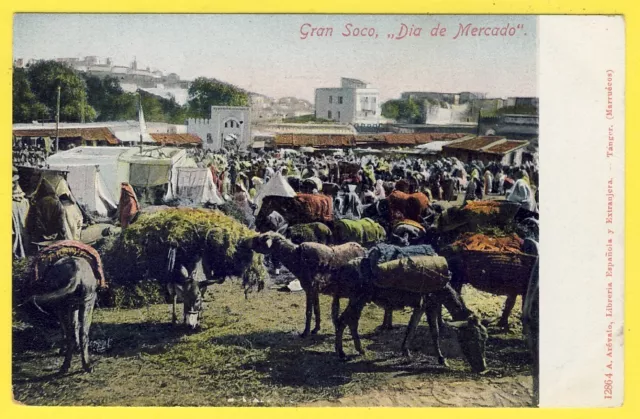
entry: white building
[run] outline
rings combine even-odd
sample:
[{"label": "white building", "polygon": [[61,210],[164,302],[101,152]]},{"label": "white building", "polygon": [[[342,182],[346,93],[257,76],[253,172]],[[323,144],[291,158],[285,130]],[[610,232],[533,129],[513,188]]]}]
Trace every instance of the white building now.
[{"label": "white building", "polygon": [[196,135],[202,139],[203,149],[218,150],[228,146],[237,146],[243,149],[250,147],[251,141],[251,111],[250,107],[229,106],[211,106],[211,119],[187,119],[187,133]]},{"label": "white building", "polygon": [[381,105],[379,99],[379,92],[377,88],[372,88],[370,84],[356,79],[345,78],[341,78],[341,87],[333,88],[318,88],[315,92],[315,110],[316,118],[321,118],[349,124],[375,124],[380,122],[381,112]]}]

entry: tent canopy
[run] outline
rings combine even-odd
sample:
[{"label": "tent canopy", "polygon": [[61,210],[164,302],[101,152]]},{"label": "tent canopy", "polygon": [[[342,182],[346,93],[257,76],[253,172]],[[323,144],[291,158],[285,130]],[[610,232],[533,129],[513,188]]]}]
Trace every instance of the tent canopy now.
[{"label": "tent canopy", "polygon": [[89,211],[94,212],[102,216],[107,216],[117,208],[117,204],[113,196],[106,186],[98,166],[84,165],[85,166],[78,165],[74,166],[67,166],[65,170],[68,170],[67,178],[67,182],[74,196],[80,203],[84,204]]},{"label": "tent canopy", "polygon": [[263,199],[267,196],[295,197],[297,195],[284,176],[278,171],[264,186],[262,186],[256,196],[254,201],[257,206],[256,211],[259,211]]},{"label": "tent canopy", "polygon": [[95,147],[83,146],[60,152],[50,156],[47,160],[48,167],[70,171],[75,167],[98,167],[100,172],[101,177],[107,190],[111,197],[118,199],[120,190],[120,180],[118,176],[118,159],[121,154],[132,149],[128,147]]},{"label": "tent canopy", "polygon": [[221,205],[226,201],[221,197],[213,180],[212,172],[207,168],[178,167],[175,187],[170,189],[170,191],[167,195],[172,198],[180,200],[183,205],[214,204]]}]

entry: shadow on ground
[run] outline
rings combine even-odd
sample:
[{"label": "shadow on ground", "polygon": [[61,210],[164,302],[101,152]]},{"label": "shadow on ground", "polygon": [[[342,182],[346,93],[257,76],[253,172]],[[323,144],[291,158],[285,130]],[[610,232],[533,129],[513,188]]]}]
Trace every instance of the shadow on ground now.
[{"label": "shadow on ground", "polygon": [[395,377],[424,374],[442,374],[455,378],[467,378],[471,374],[469,366],[462,357],[455,332],[447,331],[443,334],[441,346],[444,354],[449,357],[453,366],[449,368],[439,365],[435,356],[428,327],[420,325],[411,346],[412,355],[408,358],[401,354],[400,347],[406,328],[397,327],[390,331],[381,331],[363,336],[366,352],[365,356],[355,355],[351,338],[347,333],[344,343],[346,352],[351,355],[345,360],[340,360],[333,351],[334,336],[328,334],[313,336],[303,339],[296,334],[280,332],[259,332],[237,335],[227,335],[215,338],[209,342],[214,345],[237,346],[247,349],[265,350],[267,354],[262,360],[244,362],[241,368],[258,371],[263,374],[265,384],[281,386],[304,387],[329,387],[347,384],[353,380],[355,374],[390,374]]}]

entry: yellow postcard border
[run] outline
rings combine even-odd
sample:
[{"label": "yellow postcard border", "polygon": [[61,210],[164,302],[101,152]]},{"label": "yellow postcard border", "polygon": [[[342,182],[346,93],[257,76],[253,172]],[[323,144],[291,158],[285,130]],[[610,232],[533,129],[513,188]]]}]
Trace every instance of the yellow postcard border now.
[{"label": "yellow postcard border", "polygon": [[[253,417],[320,417],[336,413],[371,418],[386,418],[390,415],[401,415],[406,418],[436,415],[440,418],[456,418],[463,415],[491,419],[519,417],[606,418],[624,418],[639,417],[639,393],[640,365],[638,353],[638,333],[635,329],[640,312],[640,305],[633,304],[638,295],[639,284],[634,280],[640,272],[639,259],[632,256],[640,253],[637,237],[640,233],[640,223],[633,210],[640,205],[640,197],[637,193],[640,165],[634,164],[635,159],[640,157],[636,137],[640,131],[640,76],[640,58],[640,3],[622,0],[574,0],[568,1],[534,0],[436,0],[424,1],[398,0],[387,2],[376,0],[365,2],[326,0],[320,2],[259,0],[224,3],[202,0],[183,2],[160,0],[153,2],[119,0],[84,2],[77,0],[24,0],[3,2],[0,6],[0,97],[6,98],[0,104],[0,123],[5,140],[1,143],[0,164],[0,195],[0,230],[4,239],[0,243],[0,266],[4,280],[0,282],[0,319],[2,326],[0,345],[1,362],[0,399],[0,416],[7,417],[97,418],[142,416],[160,418],[187,415],[227,415]],[[187,13],[292,13],[439,14],[624,14],[626,26],[626,160],[626,229],[625,255],[632,255],[625,262],[625,395],[623,407],[606,409],[503,409],[495,408],[449,409],[353,408],[336,412],[330,408],[158,408],[24,407],[13,402],[11,396],[11,296],[10,195],[11,148],[10,144],[11,110],[12,34],[13,14],[20,12]]]}]

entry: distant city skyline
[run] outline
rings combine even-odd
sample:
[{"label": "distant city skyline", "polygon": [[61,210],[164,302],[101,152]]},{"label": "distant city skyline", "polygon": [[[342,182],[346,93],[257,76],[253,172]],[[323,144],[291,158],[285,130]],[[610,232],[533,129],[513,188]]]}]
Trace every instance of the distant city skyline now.
[{"label": "distant city skyline", "polygon": [[[405,91],[482,92],[491,97],[537,96],[537,61],[536,18],[531,16],[413,15],[409,16],[335,15],[166,15],[16,14],[14,18],[13,58],[34,59],[81,58],[87,56],[110,57],[115,65],[129,65],[136,58],[139,68],[157,69],[165,74],[176,73],[181,79],[192,80],[200,76],[216,78],[247,90],[276,98],[291,96],[313,101],[315,88],[339,86],[341,76],[364,80],[379,89],[381,101],[397,98]],[[514,36],[454,36],[461,26],[469,25],[477,27],[514,28],[521,25]],[[388,34],[398,35],[403,23],[407,29],[423,28],[419,37],[407,35],[402,40],[390,39]],[[365,27],[374,37],[353,37],[354,28]],[[448,30],[445,37],[432,37],[429,32],[438,25]],[[317,29],[333,27],[333,32]],[[350,37],[341,36],[349,30]]]}]

